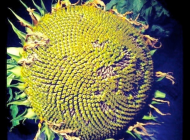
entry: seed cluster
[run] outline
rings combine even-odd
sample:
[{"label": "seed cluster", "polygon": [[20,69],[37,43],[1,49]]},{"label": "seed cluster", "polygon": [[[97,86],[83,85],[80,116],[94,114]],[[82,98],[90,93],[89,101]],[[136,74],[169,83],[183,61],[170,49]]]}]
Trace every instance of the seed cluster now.
[{"label": "seed cluster", "polygon": [[72,135],[79,137],[83,140],[96,139],[113,136],[120,130],[130,123],[144,106],[150,90],[153,79],[153,71],[152,60],[148,49],[136,30],[130,24],[111,13],[89,6],[71,6],[45,15],[34,28],[34,32],[40,32],[48,38],[48,44],[39,46],[32,49],[26,49],[22,55],[27,59],[28,55],[35,54],[38,58],[30,65],[23,65],[22,70],[22,74],[27,85],[25,92],[28,96],[34,111],[40,117],[50,124],[52,129],[57,131],[64,130],[73,130]]}]

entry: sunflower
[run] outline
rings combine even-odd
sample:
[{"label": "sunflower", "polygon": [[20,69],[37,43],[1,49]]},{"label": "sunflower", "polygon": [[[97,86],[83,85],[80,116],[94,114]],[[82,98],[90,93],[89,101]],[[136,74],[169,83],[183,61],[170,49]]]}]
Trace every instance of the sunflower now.
[{"label": "sunflower", "polygon": [[[169,101],[162,100],[166,94],[158,90],[153,90],[154,81],[154,70],[152,56],[156,50],[163,46],[157,39],[143,32],[149,28],[147,23],[138,21],[139,14],[133,19],[128,17],[134,12],[130,11],[125,11],[122,15],[115,6],[108,9],[102,0],[92,0],[84,2],[77,1],[74,5],[68,0],[59,0],[51,5],[51,12],[46,11],[45,3],[41,0],[41,7],[32,0],[35,9],[28,7],[24,2],[20,1],[25,7],[31,17],[32,23],[25,20],[10,9],[22,26],[26,28],[26,33],[16,28],[12,22],[8,20],[21,42],[22,47],[7,47],[7,53],[11,58],[7,60],[7,87],[9,98],[7,106],[10,106],[12,118],[12,129],[19,124],[21,120],[30,119],[35,119],[38,123],[38,130],[34,139],[36,140],[43,132],[48,140],[54,139],[56,133],[61,139],[65,138],[69,140],[92,140],[117,138],[116,136],[126,132],[134,137],[141,139],[141,135],[146,136],[152,136],[145,129],[144,125],[156,125],[159,123],[153,122],[143,123],[139,122],[140,119],[157,121],[151,113],[145,115],[148,107],[152,108],[158,113],[162,115],[170,115],[170,113],[163,113],[152,104],[161,103],[167,103],[169,106]],[[158,70],[155,74],[158,82],[165,78],[169,80],[174,84],[175,82],[171,72],[165,73]],[[18,106],[25,106],[25,111],[18,116]]]}]

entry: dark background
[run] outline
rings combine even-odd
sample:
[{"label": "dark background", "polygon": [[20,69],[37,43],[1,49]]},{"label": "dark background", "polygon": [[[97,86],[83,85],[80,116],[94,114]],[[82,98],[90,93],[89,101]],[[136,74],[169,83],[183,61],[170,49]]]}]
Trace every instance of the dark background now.
[{"label": "dark background", "polygon": [[[160,122],[165,122],[160,125],[152,126],[146,126],[148,133],[154,133],[154,135],[150,137],[143,137],[143,140],[182,140],[186,138],[183,135],[183,74],[183,31],[183,18],[185,21],[185,17],[181,16],[184,14],[183,7],[183,3],[176,0],[159,0],[162,4],[170,13],[170,18],[175,21],[174,24],[175,24],[172,28],[174,29],[172,33],[169,37],[162,38],[163,47],[157,50],[153,57],[155,71],[172,72],[175,79],[175,83],[173,86],[169,80],[165,79],[158,83],[155,88],[160,90],[166,93],[166,100],[169,100],[171,105],[169,107],[165,104],[160,105],[156,106],[163,112],[172,114],[169,116],[162,116],[155,112],[153,112],[153,115],[159,117],[156,119]],[[4,14],[3,26],[2,26],[5,31],[2,38],[5,43],[1,50],[6,52],[6,47],[20,47],[19,40],[16,35],[12,30],[11,25],[7,22],[7,18],[13,22],[16,27],[24,32],[24,28],[20,26],[20,24],[11,12],[6,8],[9,7],[13,10],[20,16],[25,18],[26,20],[31,21],[27,11],[19,1],[20,0],[7,0],[5,8],[1,13],[3,18]],[[37,125],[34,121],[26,120],[24,124],[21,123],[18,127],[17,125],[10,133],[9,130],[11,125],[8,120],[6,115],[5,119],[6,121],[6,129],[5,133],[8,140],[33,140],[37,131]],[[21,0],[29,6],[33,9],[33,4],[31,0]],[[50,5],[51,0],[43,0],[46,6]],[[34,0],[38,5],[39,0]],[[50,6],[46,9],[50,12]],[[70,2],[75,2],[78,0],[73,0]],[[130,140],[134,140],[134,138],[130,137]],[[109,0],[104,1],[106,4]],[[10,118],[10,116],[7,117]]]}]

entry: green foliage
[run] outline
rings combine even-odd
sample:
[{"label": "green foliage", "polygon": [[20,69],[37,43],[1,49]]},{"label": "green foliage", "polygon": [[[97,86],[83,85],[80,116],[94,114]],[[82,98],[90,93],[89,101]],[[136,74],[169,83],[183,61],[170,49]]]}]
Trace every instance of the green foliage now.
[{"label": "green foliage", "polygon": [[64,140],[64,137],[62,135],[58,135],[59,139],[60,140]]},{"label": "green foliage", "polygon": [[14,32],[16,33],[18,37],[21,41],[22,46],[24,43],[26,34],[23,32],[17,29],[14,25],[10,20],[8,20],[12,27]]},{"label": "green foliage", "polygon": [[142,139],[140,134],[134,133],[137,137],[139,140],[144,140]]},{"label": "green foliage", "polygon": [[154,94],[154,97],[157,98],[165,98],[166,94],[158,90],[156,90]]},{"label": "green foliage", "polygon": [[130,131],[128,129],[126,132],[132,136],[136,139],[135,135]]},{"label": "green foliage", "polygon": [[7,106],[13,104],[17,105],[30,106],[30,102],[27,100],[19,100],[17,101],[13,101],[7,104]]},{"label": "green foliage", "polygon": [[[22,56],[23,48],[19,47],[8,47],[7,50],[7,54],[13,59],[17,62],[22,58]],[[9,62],[9,63],[13,64],[10,62]],[[13,63],[14,63],[14,62],[13,61]]]},{"label": "green foliage", "polygon": [[163,104],[161,103],[156,101],[152,101],[151,104]]},{"label": "green foliage", "polygon": [[13,87],[19,89],[21,91],[23,91],[25,88],[24,83],[17,83],[15,84],[9,85],[6,87]]},{"label": "green foliage", "polygon": [[[54,140],[55,136],[54,132],[50,130],[47,124],[44,124],[41,130],[41,132],[43,132],[45,135],[46,137],[45,139],[47,139],[47,140]],[[60,137],[59,137],[60,138]],[[61,140],[61,139],[60,139]]]},{"label": "green foliage", "polygon": [[158,49],[153,49],[155,50],[151,50],[150,53],[152,56],[156,51]]},{"label": "green foliage", "polygon": [[8,71],[12,72],[18,79],[21,75],[21,67],[20,66],[16,66],[11,68],[10,68],[6,71]]},{"label": "green foliage", "polygon": [[[36,17],[38,21],[42,18],[41,17],[39,13],[34,11],[33,13],[35,17]],[[26,9],[29,8],[25,3],[20,0],[21,3]]]},{"label": "green foliage", "polygon": [[44,0],[40,0],[41,2],[41,7],[44,12],[44,14],[47,13],[48,13],[48,12],[43,1]]},{"label": "green foliage", "polygon": [[14,14],[17,19],[25,25],[31,26],[32,28],[32,24],[22,18],[16,14],[13,10],[9,8],[10,11]]},{"label": "green foliage", "polygon": [[157,117],[146,115],[144,115],[142,119],[147,120],[152,120],[156,121],[156,119]]},{"label": "green foliage", "polygon": [[7,87],[9,87],[12,81],[15,76],[15,75],[11,73],[7,78]]},{"label": "green foliage", "polygon": [[45,15],[45,12],[43,8],[37,5],[34,1],[35,0],[32,0],[33,3],[36,8],[36,10],[37,8],[40,13],[42,17],[43,16]]},{"label": "green foliage", "polygon": [[157,82],[162,80],[166,77],[164,76],[162,77],[161,77],[156,80]]},{"label": "green foliage", "polygon": [[151,34],[152,34],[155,36],[164,37],[168,37],[171,33],[173,31],[172,26],[173,28],[173,22],[168,22],[169,13],[158,1],[154,0],[111,0],[106,6],[106,10],[109,10],[114,7],[118,10],[118,12],[122,14],[128,11],[133,11],[133,14],[128,15],[128,18],[132,18],[134,20],[137,16],[139,13],[140,15],[137,21],[141,22],[142,23],[149,24],[149,28],[146,33]]},{"label": "green foliage", "polygon": [[13,95],[12,90],[11,88],[7,88],[9,96],[9,98],[7,102],[9,102],[13,99]]},{"label": "green foliage", "polygon": [[[11,105],[11,107],[10,105],[11,115],[13,119],[17,116],[18,112],[18,106],[14,104],[15,105]],[[11,130],[16,126],[20,124],[19,121],[20,120],[14,120],[13,122],[12,120],[12,125]]]},{"label": "green foliage", "polygon": [[11,121],[13,122],[14,121],[18,121],[23,120],[24,121],[26,119],[36,119],[36,115],[33,111],[32,108],[26,108],[28,109],[24,109],[26,110],[21,114],[16,117],[15,115]]}]

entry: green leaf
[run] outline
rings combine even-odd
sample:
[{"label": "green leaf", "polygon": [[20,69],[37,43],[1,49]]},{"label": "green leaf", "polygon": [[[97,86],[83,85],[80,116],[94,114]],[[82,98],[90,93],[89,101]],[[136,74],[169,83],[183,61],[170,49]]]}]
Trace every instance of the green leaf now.
[{"label": "green leaf", "polygon": [[11,120],[13,122],[14,121],[18,121],[23,120],[23,121],[27,119],[36,119],[37,116],[36,115],[33,111],[32,108],[27,108],[29,109],[26,109],[23,113],[16,117]]},{"label": "green leaf", "polygon": [[26,27],[25,29],[26,33],[31,33],[33,31],[31,29]]},{"label": "green leaf", "polygon": [[48,13],[48,12],[43,2],[43,0],[41,0],[41,6],[45,13],[44,14]]},{"label": "green leaf", "polygon": [[106,10],[109,10],[118,3],[118,0],[111,0],[110,2],[106,4]]},{"label": "green leaf", "polygon": [[14,119],[18,113],[18,109],[17,105],[13,104],[15,105],[11,105],[10,107],[11,111],[11,115]]},{"label": "green leaf", "polygon": [[30,102],[27,100],[17,100],[19,101],[14,101],[7,104],[7,106],[9,105],[16,104],[14,105],[19,105],[30,106]]},{"label": "green leaf", "polygon": [[37,12],[34,11],[33,13],[37,20],[38,22],[40,20],[42,16]]},{"label": "green leaf", "polygon": [[13,84],[6,87],[14,87],[20,90],[21,91],[23,91],[25,88],[25,84],[23,83],[16,83],[18,84]]},{"label": "green leaf", "polygon": [[64,140],[64,137],[62,135],[58,135],[59,139],[60,140]]},{"label": "green leaf", "polygon": [[44,17],[45,13],[44,9],[37,5],[34,1],[35,0],[32,0],[32,1],[34,5],[39,11],[42,17],[43,15]]},{"label": "green leaf", "polygon": [[16,14],[13,10],[9,8],[10,11],[14,14],[17,19],[25,25],[32,27],[32,24],[22,18]]},{"label": "green leaf", "polygon": [[163,104],[161,103],[156,101],[152,101],[151,104]]},{"label": "green leaf", "polygon": [[23,49],[24,48],[18,47],[8,47],[7,49],[7,53],[12,59],[16,60],[17,63],[22,57]]},{"label": "green leaf", "polygon": [[[18,113],[18,109],[17,105],[12,105],[10,106],[11,114],[12,118],[14,119]],[[12,122],[12,125],[11,130],[16,126],[20,124],[18,120],[16,120]]]},{"label": "green leaf", "polygon": [[132,19],[136,18],[136,17],[140,12],[144,5],[147,1],[148,0],[126,0],[128,1],[124,0],[120,0],[116,5],[116,7],[119,13],[123,14],[124,13],[128,11],[133,11],[133,14],[131,16],[134,18]]},{"label": "green leaf", "polygon": [[24,119],[23,115],[24,117],[24,113],[25,115],[27,113],[27,109],[25,109],[25,111],[21,114],[11,120],[11,122],[15,121],[19,121]]},{"label": "green leaf", "polygon": [[17,66],[18,65],[9,65],[8,63],[7,68],[7,70],[11,69]]},{"label": "green leaf", "polygon": [[28,108],[27,110],[27,114],[23,116],[25,117],[23,118],[30,119],[35,119],[37,117],[36,114],[32,109],[33,108]]},{"label": "green leaf", "polygon": [[41,132],[45,132],[44,133],[47,138],[47,140],[54,140],[55,136],[53,131],[51,131],[47,125],[48,124],[44,124],[44,126],[41,130]]},{"label": "green leaf", "polygon": [[128,129],[126,132],[132,136],[136,139],[135,135],[130,131]]},{"label": "green leaf", "polygon": [[[33,12],[33,14],[39,22],[40,18],[41,20],[41,17],[39,13],[37,12]],[[25,3],[20,0],[20,1],[26,9],[29,8]]]},{"label": "green leaf", "polygon": [[152,56],[156,51],[158,49],[153,49],[155,50],[151,50],[150,53]]},{"label": "green leaf", "polygon": [[149,21],[149,19],[152,15],[152,11],[153,7],[151,6],[142,10],[141,14],[146,21]]},{"label": "green leaf", "polygon": [[16,66],[11,69],[6,70],[12,72],[15,76],[19,78],[21,75],[21,67],[20,66]]},{"label": "green leaf", "polygon": [[142,119],[147,120],[152,120],[156,121],[156,119],[157,117],[152,116],[144,115]]},{"label": "green leaf", "polygon": [[162,80],[166,77],[164,76],[162,78],[161,76],[158,80],[157,78],[157,82]]},{"label": "green leaf", "polygon": [[7,78],[7,87],[9,87],[15,75],[14,74],[10,74]]},{"label": "green leaf", "polygon": [[14,59],[10,58],[12,59],[7,59],[7,64],[16,65],[17,65],[17,63]]},{"label": "green leaf", "polygon": [[8,93],[10,97],[9,98],[7,102],[10,102],[13,98],[12,89],[10,88],[8,88]]},{"label": "green leaf", "polygon": [[166,96],[166,94],[158,90],[156,90],[154,94],[154,97],[157,98],[165,98]]},{"label": "green leaf", "polygon": [[139,134],[135,133],[134,133],[137,137],[138,139],[143,140]]},{"label": "green leaf", "polygon": [[20,0],[21,4],[27,9],[28,7],[25,3]]},{"label": "green leaf", "polygon": [[17,120],[13,120],[15,121],[12,121],[12,128],[11,126],[10,131],[12,131],[12,129],[16,126],[20,124],[21,123]]},{"label": "green leaf", "polygon": [[20,94],[15,97],[15,100],[22,99],[26,98],[27,96],[27,94],[23,92],[23,93]]},{"label": "green leaf", "polygon": [[16,33],[18,37],[21,41],[22,45],[24,44],[26,35],[25,33],[17,29],[9,19],[8,20],[12,27],[14,32]]}]

